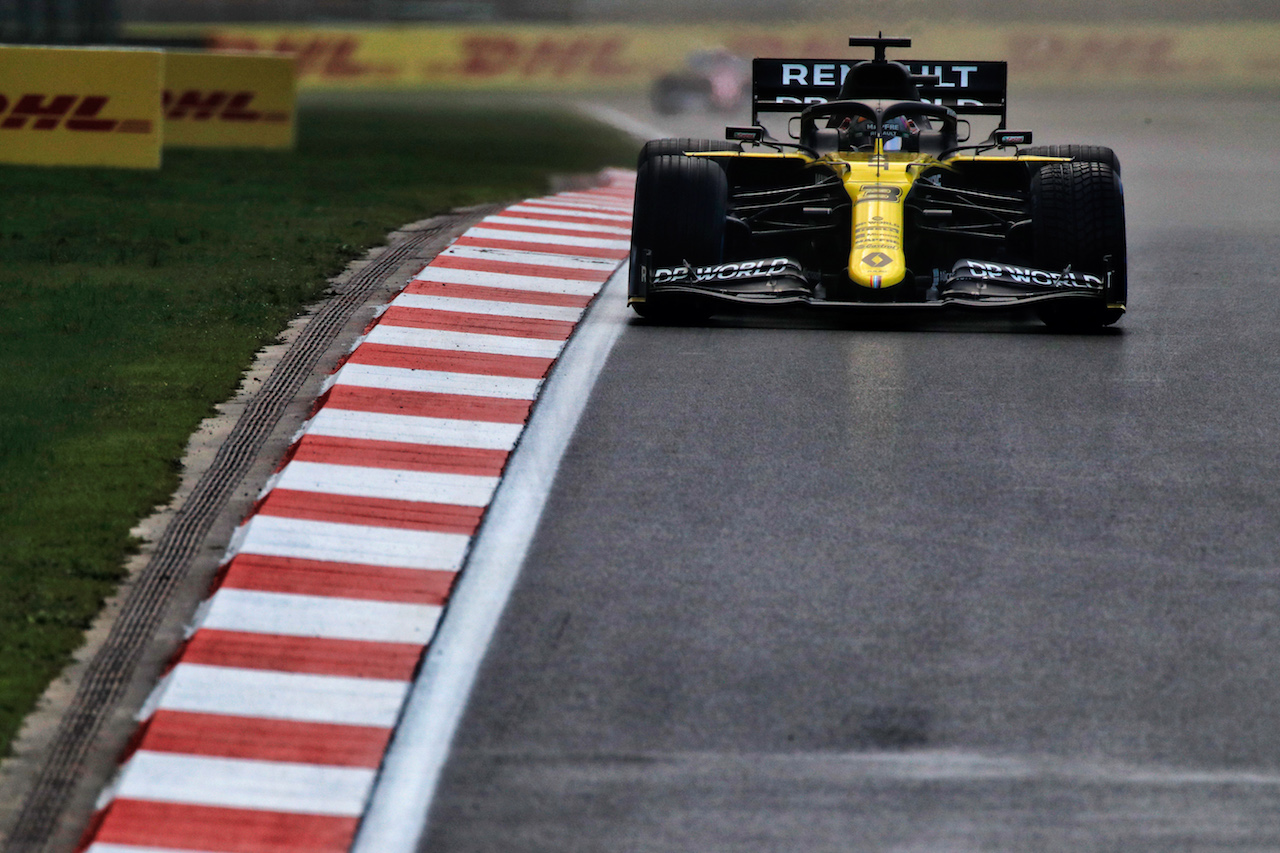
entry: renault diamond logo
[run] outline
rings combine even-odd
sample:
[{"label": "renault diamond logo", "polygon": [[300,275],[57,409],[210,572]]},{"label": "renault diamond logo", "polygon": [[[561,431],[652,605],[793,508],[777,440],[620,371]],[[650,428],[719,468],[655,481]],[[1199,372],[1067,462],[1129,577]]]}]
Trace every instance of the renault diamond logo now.
[{"label": "renault diamond logo", "polygon": [[879,268],[893,262],[893,259],[884,253],[878,251],[867,255],[862,258],[861,262],[868,266]]}]

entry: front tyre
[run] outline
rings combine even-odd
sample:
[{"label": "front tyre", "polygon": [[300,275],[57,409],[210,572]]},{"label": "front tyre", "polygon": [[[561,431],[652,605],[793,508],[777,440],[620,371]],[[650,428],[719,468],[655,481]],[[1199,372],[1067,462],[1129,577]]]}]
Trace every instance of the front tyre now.
[{"label": "front tyre", "polygon": [[706,312],[695,299],[669,294],[650,294],[645,276],[647,268],[683,266],[687,263],[695,267],[719,264],[723,259],[723,246],[727,212],[728,184],[724,170],[714,160],[665,154],[651,157],[638,170],[634,206],[629,293],[631,306],[640,316],[657,321],[693,320],[706,317]]},{"label": "front tyre", "polygon": [[1104,146],[1077,144],[1057,144],[1027,147],[1021,150],[1020,154],[1056,157],[1066,157],[1078,162],[1094,162],[1103,163],[1111,167],[1118,177],[1121,173],[1121,167],[1118,157],[1113,149]]},{"label": "front tyre", "polygon": [[679,137],[681,138],[665,138],[649,140],[643,145],[638,156],[637,170],[654,157],[666,155],[682,155],[699,152],[710,152],[723,151],[738,152],[742,150],[740,144],[722,140]]},{"label": "front tyre", "polygon": [[1064,331],[1083,331],[1113,324],[1123,315],[1127,297],[1127,257],[1123,187],[1117,173],[1106,163],[1091,161],[1046,164],[1033,175],[1030,188],[1035,266],[1043,270],[1062,271],[1068,267],[1077,272],[1094,274],[1104,279],[1103,299],[1083,299],[1046,304],[1039,311],[1040,318],[1051,328]]}]

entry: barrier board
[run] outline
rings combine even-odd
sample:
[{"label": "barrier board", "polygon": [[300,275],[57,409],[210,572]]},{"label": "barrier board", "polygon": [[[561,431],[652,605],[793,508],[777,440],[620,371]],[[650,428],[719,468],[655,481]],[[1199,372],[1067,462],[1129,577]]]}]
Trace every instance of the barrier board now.
[{"label": "barrier board", "polygon": [[[822,22],[784,26],[455,25],[339,28],[334,27],[208,26],[181,31],[186,36],[201,35],[216,49],[283,51],[296,55],[301,89],[379,89],[642,90],[657,76],[680,66],[691,51],[719,46],[743,57],[815,57],[840,55],[847,47],[847,35],[880,30],[878,23],[852,19],[835,28]],[[1103,27],[1044,24],[925,24],[893,33],[914,38],[913,54],[946,58],[1008,61],[1011,85],[1087,89],[1129,87],[1275,90],[1280,84],[1280,61],[1274,46],[1280,42],[1280,25],[1273,23],[1232,23],[1189,25],[1116,24]],[[165,28],[135,29],[137,35],[162,35]]]},{"label": "barrier board", "polygon": [[293,149],[296,137],[296,106],[295,59],[286,55],[255,55],[227,53],[171,52],[166,55],[166,72],[164,90],[164,145],[168,147]]},{"label": "barrier board", "polygon": [[156,169],[160,167],[162,142],[161,93],[165,60],[161,51],[140,50],[26,47],[0,47],[0,162],[33,165],[103,166]]}]

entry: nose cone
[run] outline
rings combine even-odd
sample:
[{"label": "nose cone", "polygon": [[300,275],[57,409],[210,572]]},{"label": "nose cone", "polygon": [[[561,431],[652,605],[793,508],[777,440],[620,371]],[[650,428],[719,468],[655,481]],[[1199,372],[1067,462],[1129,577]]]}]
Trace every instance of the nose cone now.
[{"label": "nose cone", "polygon": [[849,278],[857,285],[877,290],[891,287],[903,281],[907,272],[903,242],[903,199],[907,189],[894,183],[878,183],[857,185],[854,200],[852,247],[849,260]]}]

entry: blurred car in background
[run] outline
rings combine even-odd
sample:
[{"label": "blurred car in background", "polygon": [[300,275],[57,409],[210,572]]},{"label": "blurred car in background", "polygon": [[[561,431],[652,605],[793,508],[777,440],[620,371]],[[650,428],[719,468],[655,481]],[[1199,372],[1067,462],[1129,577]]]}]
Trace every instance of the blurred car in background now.
[{"label": "blurred car in background", "polygon": [[654,111],[663,115],[698,112],[731,112],[749,104],[751,89],[751,62],[724,49],[717,48],[692,52],[686,59],[685,67],[678,71],[663,75],[656,80],[651,91],[651,100]]}]

